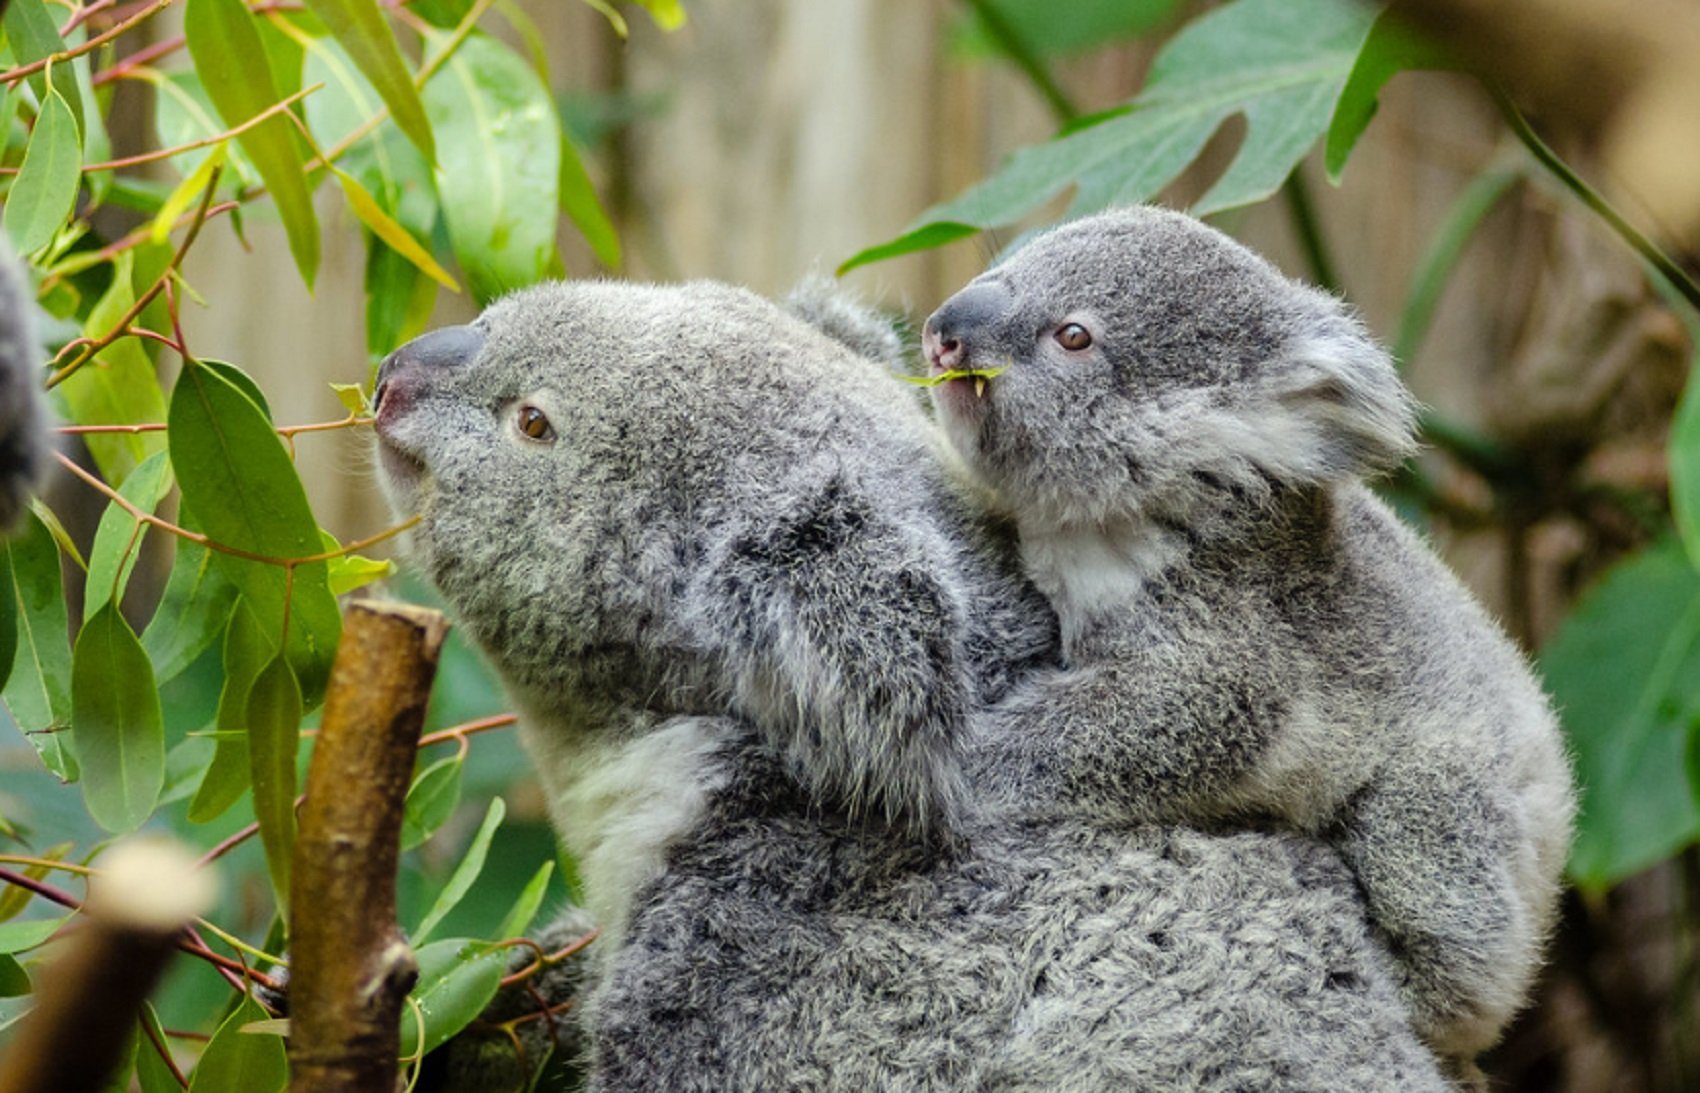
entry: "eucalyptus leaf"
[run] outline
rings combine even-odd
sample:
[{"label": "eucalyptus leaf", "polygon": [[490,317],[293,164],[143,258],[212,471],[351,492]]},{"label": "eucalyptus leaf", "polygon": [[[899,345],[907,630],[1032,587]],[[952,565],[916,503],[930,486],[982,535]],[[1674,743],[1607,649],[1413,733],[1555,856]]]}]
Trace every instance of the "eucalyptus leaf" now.
[{"label": "eucalyptus leaf", "polygon": [[1697,346],[1689,377],[1673,418],[1667,447],[1670,472],[1670,500],[1677,528],[1692,564],[1700,568],[1700,346]]},{"label": "eucalyptus leaf", "polygon": [[[156,677],[162,684],[180,674],[216,640],[224,627],[238,592],[212,557],[212,552],[195,541],[176,539],[176,551],[161,601],[140,638],[155,667]],[[187,506],[182,507],[178,521],[192,530],[197,527]]]},{"label": "eucalyptus leaf", "polygon": [[246,604],[238,600],[230,613],[223,644],[223,681],[214,722],[217,734],[215,755],[187,811],[190,822],[207,823],[221,815],[247,791],[252,781],[248,726],[248,702],[257,675],[274,653],[274,644],[268,640]]},{"label": "eucalyptus leaf", "polygon": [[[28,64],[65,51],[67,44],[59,32],[54,10],[43,0],[12,0],[4,8],[3,29],[14,60],[18,65]],[[49,82],[53,93],[60,96],[80,125],[85,115],[80,89],[70,63],[49,65],[50,70],[33,74],[28,81],[38,101],[45,101],[49,96]]]},{"label": "eucalyptus leaf", "polygon": [[546,861],[533,876],[514,903],[498,929],[496,937],[503,940],[524,936],[534,920],[544,898],[555,863]]},{"label": "eucalyptus leaf", "polygon": [[419,979],[410,996],[424,1018],[424,1039],[420,1041],[418,1023],[410,1017],[411,1006],[404,1009],[401,1024],[401,1056],[409,1056],[419,1051],[429,1052],[463,1029],[484,1010],[498,990],[506,968],[507,949],[484,942],[465,939],[450,939],[418,947],[415,954],[419,967]]},{"label": "eucalyptus leaf", "polygon": [[287,916],[291,857],[295,835],[296,761],[302,705],[300,691],[287,659],[280,654],[269,661],[254,678],[246,706],[250,768],[255,813],[278,908]]},{"label": "eucalyptus leaf", "polygon": [[1561,714],[1582,795],[1578,827],[1569,867],[1572,880],[1587,889],[1601,889],[1663,859],[1700,836],[1700,813],[1684,774],[1684,754],[1690,725],[1700,718],[1700,577],[1676,541],[1667,540],[1615,566],[1583,597],[1539,657],[1540,667]]},{"label": "eucalyptus leaf", "polygon": [[221,1024],[202,1054],[191,1080],[190,1093],[278,1093],[288,1085],[288,1072],[283,1039],[275,1035],[245,1033],[243,1026],[268,1018],[266,1012],[252,999],[245,997]]},{"label": "eucalyptus leaf", "polygon": [[411,785],[406,796],[400,842],[402,849],[411,849],[421,844],[449,819],[460,799],[463,758],[458,754],[435,761],[420,772]]},{"label": "eucalyptus leaf", "polygon": [[469,891],[483,869],[491,841],[505,814],[505,803],[499,796],[492,799],[478,831],[457,865],[449,880],[419,925],[410,935],[416,945],[422,943]]},{"label": "eucalyptus leaf", "polygon": [[81,137],[70,108],[58,92],[51,92],[43,102],[18,175],[6,196],[3,214],[4,228],[19,253],[31,253],[48,245],[73,212],[81,178],[82,158]]},{"label": "eucalyptus leaf", "polygon": [[383,99],[396,123],[428,160],[435,160],[435,147],[429,123],[419,96],[395,38],[376,0],[307,0],[307,7],[321,19]]},{"label": "eucalyptus leaf", "polygon": [[0,543],[8,581],[3,593],[16,602],[17,643],[12,670],[1,696],[12,719],[35,749],[48,770],[65,782],[77,780],[79,769],[67,732],[71,715],[72,654],[58,548],[50,531],[33,510],[18,533]]},{"label": "eucalyptus leaf", "polygon": [[159,698],[151,666],[137,638],[115,603],[110,601],[83,624],[74,649],[72,676],[72,725],[82,771],[83,796],[90,815],[109,832],[126,833],[135,830],[152,812],[163,788],[165,767],[164,728]]},{"label": "eucalyptus leaf", "polygon": [[[109,503],[100,520],[88,558],[89,565],[84,595],[84,619],[90,618],[110,601],[120,602],[139,556],[144,525],[115,500]],[[145,512],[152,513],[171,487],[170,466],[164,450],[152,454],[127,478],[119,493],[125,501]]]}]

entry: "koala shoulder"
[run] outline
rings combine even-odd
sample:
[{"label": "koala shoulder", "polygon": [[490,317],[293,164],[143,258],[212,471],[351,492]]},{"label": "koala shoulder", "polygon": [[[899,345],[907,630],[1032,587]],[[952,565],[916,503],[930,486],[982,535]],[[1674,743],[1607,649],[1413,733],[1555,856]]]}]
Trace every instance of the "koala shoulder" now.
[{"label": "koala shoulder", "polygon": [[785,310],[829,335],[858,354],[895,370],[906,370],[906,346],[895,325],[884,316],[861,301],[829,277],[817,274],[806,278],[793,288],[783,302]]},{"label": "koala shoulder", "polygon": [[40,348],[36,333],[27,271],[14,255],[0,245],[0,529],[15,525],[27,502],[28,495],[39,485],[49,458],[50,447],[45,406],[38,380]]}]

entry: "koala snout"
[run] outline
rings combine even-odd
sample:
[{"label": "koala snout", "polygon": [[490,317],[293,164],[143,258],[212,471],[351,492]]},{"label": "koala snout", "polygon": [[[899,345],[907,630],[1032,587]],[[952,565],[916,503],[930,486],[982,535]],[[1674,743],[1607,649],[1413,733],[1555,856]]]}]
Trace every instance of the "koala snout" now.
[{"label": "koala snout", "polygon": [[484,333],[471,326],[452,326],[429,332],[405,344],[386,357],[379,369],[373,402],[374,410],[382,410],[386,394],[395,386],[395,377],[414,369],[432,369],[462,366],[475,356],[484,343]]},{"label": "koala snout", "polygon": [[948,370],[965,367],[968,360],[975,355],[976,342],[983,342],[987,329],[1003,317],[1013,301],[1005,286],[996,281],[971,285],[954,295],[929,317],[923,328],[923,351],[935,370]]}]

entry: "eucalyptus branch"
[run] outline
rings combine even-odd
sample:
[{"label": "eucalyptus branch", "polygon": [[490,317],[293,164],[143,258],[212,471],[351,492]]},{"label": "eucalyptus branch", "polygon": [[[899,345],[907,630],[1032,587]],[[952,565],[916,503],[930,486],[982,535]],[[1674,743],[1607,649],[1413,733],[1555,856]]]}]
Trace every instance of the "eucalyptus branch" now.
[{"label": "eucalyptus branch", "polygon": [[188,231],[164,270],[119,319],[108,333],[85,346],[71,362],[56,370],[47,380],[45,386],[50,389],[63,382],[101,351],[124,335],[124,333],[164,288],[169,279],[174,276],[207,219],[223,169],[222,165],[213,169],[207,181],[206,188]]},{"label": "eucalyptus branch", "polygon": [[46,68],[49,63],[59,63],[92,52],[149,19],[171,5],[175,0],[155,0],[137,14],[115,25],[108,30],[89,39],[80,45],[56,52],[28,64],[19,66],[0,74],[0,81],[12,86],[24,78]]},{"label": "eucalyptus branch", "polygon": [[1487,85],[1508,125],[1533,156],[1587,207],[1599,216],[1639,255],[1652,266],[1691,307],[1700,312],[1700,288],[1681,266],[1628,220],[1542,140],[1503,88],[1489,80]]}]

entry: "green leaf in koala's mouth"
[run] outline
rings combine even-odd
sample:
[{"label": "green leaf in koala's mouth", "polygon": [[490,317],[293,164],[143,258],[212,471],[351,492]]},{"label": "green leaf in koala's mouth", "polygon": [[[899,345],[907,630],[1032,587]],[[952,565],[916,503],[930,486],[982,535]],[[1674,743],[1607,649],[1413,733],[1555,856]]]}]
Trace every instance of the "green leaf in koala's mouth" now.
[{"label": "green leaf in koala's mouth", "polygon": [[976,380],[976,394],[981,393],[985,381],[1008,371],[1009,365],[987,369],[954,369],[923,376],[916,376],[894,373],[899,380],[921,387],[933,387],[954,379],[967,379],[971,378]]}]

